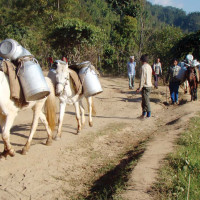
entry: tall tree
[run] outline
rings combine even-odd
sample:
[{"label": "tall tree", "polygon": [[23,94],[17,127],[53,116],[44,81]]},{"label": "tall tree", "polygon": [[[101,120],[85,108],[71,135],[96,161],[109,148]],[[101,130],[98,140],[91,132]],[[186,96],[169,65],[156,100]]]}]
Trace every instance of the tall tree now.
[{"label": "tall tree", "polygon": [[198,32],[190,34],[187,35],[182,38],[178,43],[173,46],[175,47],[172,48],[170,53],[174,55],[178,58],[180,59],[184,59],[187,54],[192,53],[195,58],[196,59],[200,60],[200,31],[198,31]]},{"label": "tall tree", "polygon": [[176,45],[183,36],[183,34],[180,28],[170,27],[172,26],[167,26],[161,30],[158,30],[152,34],[152,35],[149,39],[148,44],[146,48],[146,50],[152,57],[155,61],[156,56],[160,58],[162,63],[163,63],[163,69],[165,73],[171,64],[172,59],[177,57],[176,56],[174,53],[171,53],[171,49]]}]

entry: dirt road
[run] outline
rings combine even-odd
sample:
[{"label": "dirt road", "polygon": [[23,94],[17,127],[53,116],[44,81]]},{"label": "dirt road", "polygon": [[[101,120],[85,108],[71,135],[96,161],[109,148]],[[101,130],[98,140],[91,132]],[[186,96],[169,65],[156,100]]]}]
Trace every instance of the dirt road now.
[{"label": "dirt road", "polygon": [[[168,151],[164,151],[159,157],[156,153],[155,159],[148,159],[159,149],[173,148],[172,142],[183,129],[187,127],[187,123],[190,117],[194,116],[198,110],[199,102],[183,104],[190,99],[189,95],[182,95],[181,97],[183,105],[177,106],[166,106],[162,103],[166,100],[166,89],[164,86],[152,91],[151,97],[152,113],[152,118],[147,120],[141,120],[137,118],[141,115],[141,96],[133,91],[128,89],[127,80],[120,78],[102,78],[101,82],[103,86],[104,92],[95,98],[95,104],[97,111],[97,116],[93,118],[94,125],[91,129],[87,123],[81,134],[76,136],[76,121],[73,107],[67,107],[63,127],[62,139],[59,141],[54,141],[51,147],[44,145],[47,136],[44,127],[40,124],[34,137],[32,145],[29,152],[26,156],[21,156],[20,151],[28,138],[32,116],[31,110],[21,112],[16,119],[11,136],[11,142],[17,152],[16,156],[0,162],[0,199],[4,200],[21,199],[36,199],[40,200],[59,199],[75,199],[81,193],[87,194],[91,186],[97,180],[104,174],[99,170],[130,148],[135,146],[141,141],[151,137],[155,136],[155,144],[165,142],[155,150],[151,148],[154,144],[149,146],[135,170],[140,169],[145,169],[150,175],[148,179],[141,182],[142,176],[137,177],[133,174],[142,174],[141,170],[132,173],[128,188],[130,188],[121,196],[125,199],[131,199],[133,193],[129,193],[132,187],[136,187],[134,195],[138,195],[138,199],[144,199],[149,187],[156,178],[156,171],[149,172],[145,166],[149,164],[148,160],[152,160],[150,168],[154,167],[156,170],[160,165],[160,161]],[[3,149],[3,145],[1,140],[0,147],[1,152]],[[169,145],[164,145],[169,141]]]}]

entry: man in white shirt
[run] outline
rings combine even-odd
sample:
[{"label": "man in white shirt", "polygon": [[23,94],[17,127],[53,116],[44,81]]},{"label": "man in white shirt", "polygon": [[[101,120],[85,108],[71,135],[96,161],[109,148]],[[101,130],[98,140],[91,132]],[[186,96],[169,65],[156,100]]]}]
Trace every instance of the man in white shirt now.
[{"label": "man in white shirt", "polygon": [[134,81],[136,73],[135,69],[136,65],[136,62],[134,62],[134,56],[130,56],[130,60],[127,64],[127,68],[129,81],[129,89],[133,89],[134,87]]},{"label": "man in white shirt", "polygon": [[148,63],[148,55],[146,54],[141,56],[140,60],[142,63],[142,65],[141,70],[142,70],[140,82],[139,88],[136,91],[138,94],[141,90],[142,94],[142,118],[147,117],[151,117],[151,113],[150,100],[149,98],[152,86],[152,69],[150,65]]}]

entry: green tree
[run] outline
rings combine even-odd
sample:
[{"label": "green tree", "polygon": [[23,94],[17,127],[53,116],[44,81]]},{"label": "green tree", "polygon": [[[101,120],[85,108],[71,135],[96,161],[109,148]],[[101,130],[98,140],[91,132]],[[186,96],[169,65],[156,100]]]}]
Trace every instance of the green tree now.
[{"label": "green tree", "polygon": [[190,34],[189,34],[185,36],[172,48],[170,53],[174,55],[178,58],[181,59],[185,59],[185,56],[190,53],[194,55],[193,56],[197,59],[200,60],[200,31],[198,31],[198,32]]},{"label": "green tree", "polygon": [[[137,19],[130,16],[125,16],[120,24],[120,22],[119,22],[114,25],[113,31],[111,35],[111,42],[112,48],[109,44],[109,48],[105,48],[104,56],[107,58],[107,60],[104,66],[107,69],[113,70],[114,73],[119,74],[117,75],[123,74],[126,72],[126,68],[127,58],[135,52],[136,48],[137,50],[135,39],[136,41],[137,25]],[[108,62],[108,57],[107,55],[114,57],[114,62]],[[115,56],[111,53],[111,52],[115,52]],[[113,64],[114,65],[116,66],[114,68]],[[115,50],[112,49],[114,48]]]},{"label": "green tree", "polygon": [[134,17],[136,17],[138,13],[139,4],[139,0],[107,0],[108,4],[109,3],[116,13],[120,15],[120,18],[122,22],[124,16],[126,15]]},{"label": "green tree", "polygon": [[105,38],[103,33],[100,28],[96,27],[93,25],[88,24],[78,19],[65,19],[62,23],[56,26],[48,36],[49,42],[53,48],[57,50],[55,51],[59,54],[63,54],[63,53],[67,54],[70,59],[73,60],[79,61],[82,59],[88,59],[90,49],[93,49],[95,55],[96,54],[96,50],[94,49],[99,47],[101,41]]},{"label": "green tree", "polygon": [[167,26],[161,30],[158,30],[152,34],[152,35],[149,39],[148,44],[146,48],[146,50],[152,57],[155,61],[156,56],[160,58],[162,63],[163,63],[163,71],[166,72],[168,68],[171,64],[172,59],[176,57],[175,54],[171,53],[171,49],[176,45],[183,36],[181,29],[169,26]]}]

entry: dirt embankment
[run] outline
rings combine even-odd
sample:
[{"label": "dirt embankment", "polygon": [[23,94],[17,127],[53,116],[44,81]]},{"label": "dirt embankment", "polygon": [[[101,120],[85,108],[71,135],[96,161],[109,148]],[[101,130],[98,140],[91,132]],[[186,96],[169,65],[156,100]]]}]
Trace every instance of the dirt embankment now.
[{"label": "dirt embankment", "polygon": [[[46,199],[71,199],[76,198],[78,194],[82,193],[86,194],[95,181],[101,178],[104,174],[103,167],[109,163],[114,160],[129,149],[134,148],[139,142],[155,135],[155,144],[148,146],[146,153],[139,163],[134,170],[143,169],[132,173],[128,189],[134,187],[138,191],[143,192],[137,195],[140,200],[139,195],[145,195],[156,176],[155,170],[151,173],[146,167],[153,168],[157,169],[160,165],[160,161],[165,153],[161,156],[157,155],[163,147],[168,148],[165,141],[169,140],[173,141],[178,133],[186,126],[189,118],[198,110],[199,102],[185,104],[180,106],[168,107],[163,104],[166,99],[166,87],[161,87],[157,90],[153,90],[151,95],[152,115],[151,119],[141,121],[138,117],[141,115],[141,96],[134,91],[128,89],[128,81],[120,78],[102,78],[101,81],[104,89],[103,93],[95,97],[95,104],[97,111],[97,116],[93,118],[94,122],[93,129],[86,124],[81,134],[76,136],[76,121],[73,107],[66,107],[66,112],[63,125],[63,132],[61,140],[53,143],[50,147],[45,146],[46,133],[42,124],[40,124],[34,137],[30,152],[25,156],[19,154],[28,137],[32,118],[32,113],[30,110],[21,112],[17,118],[11,132],[11,142],[17,152],[18,152],[14,158],[10,158],[0,163],[0,199]],[[183,104],[186,99],[190,99],[189,95],[183,95]],[[125,191],[124,198],[129,198],[131,194]],[[1,141],[0,152],[4,149]],[[148,177],[145,181],[141,175]],[[157,161],[153,162],[154,156]],[[133,182],[138,184],[132,186]],[[151,176],[146,176],[149,172]]]}]

